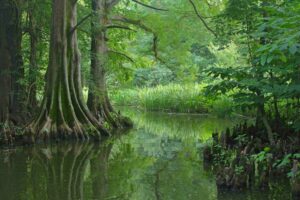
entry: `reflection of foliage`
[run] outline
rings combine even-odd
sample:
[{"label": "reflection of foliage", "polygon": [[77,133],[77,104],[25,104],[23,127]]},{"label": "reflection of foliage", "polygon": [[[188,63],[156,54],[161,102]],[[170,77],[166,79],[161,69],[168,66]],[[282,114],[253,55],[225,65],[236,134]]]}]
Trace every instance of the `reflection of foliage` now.
[{"label": "reflection of foliage", "polygon": [[173,138],[179,138],[179,139],[195,141],[197,139],[208,139],[215,130],[224,130],[228,127],[232,127],[237,120],[224,119],[216,118],[212,116],[204,115],[188,115],[184,114],[180,115],[172,114],[149,112],[148,113],[136,112],[132,110],[124,110],[125,114],[126,113],[134,120],[138,127],[143,127],[150,132],[156,135],[162,135],[167,136]]},{"label": "reflection of foliage", "polygon": [[135,146],[134,138],[130,135],[124,138],[124,139],[116,141],[113,148],[109,159],[110,167],[110,171],[109,175],[110,181],[110,194],[126,194],[122,199],[143,199],[143,197],[151,197],[152,191],[146,189],[152,186],[144,180],[143,176],[147,176],[147,168],[155,163],[155,158],[150,156],[148,157],[139,155],[139,148]]},{"label": "reflection of foliage", "polygon": [[[114,172],[112,176],[122,177],[123,182],[118,183],[123,186],[118,188],[120,194],[127,189],[121,189],[126,185],[131,185],[130,190],[132,195],[125,199],[157,199],[157,197],[164,199],[183,199],[188,193],[192,199],[200,196],[213,198],[215,194],[215,187],[213,183],[213,177],[208,177],[197,162],[199,162],[198,152],[193,145],[184,144],[182,140],[174,138],[170,138],[163,134],[153,133],[141,128],[118,141],[114,146],[110,159],[111,169],[114,168]],[[122,162],[122,168],[120,164]]]}]

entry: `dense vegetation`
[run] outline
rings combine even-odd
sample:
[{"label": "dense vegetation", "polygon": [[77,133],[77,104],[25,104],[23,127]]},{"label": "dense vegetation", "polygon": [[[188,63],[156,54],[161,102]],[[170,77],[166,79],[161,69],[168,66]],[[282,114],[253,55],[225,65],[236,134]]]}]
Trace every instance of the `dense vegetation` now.
[{"label": "dense vegetation", "polygon": [[294,0],[140,0],[0,0],[0,144],[29,143],[51,140],[73,139],[78,140],[99,140],[112,134],[114,129],[124,129],[132,126],[131,120],[120,113],[114,106],[132,106],[140,109],[173,113],[213,113],[221,117],[237,115],[253,119],[230,130],[215,135],[204,153],[204,157],[213,164],[213,168],[216,172],[219,186],[232,189],[250,187],[254,181],[249,181],[254,174],[261,174],[260,184],[267,184],[271,175],[289,173],[295,194],[300,196],[299,164],[300,128],[300,1]]}]

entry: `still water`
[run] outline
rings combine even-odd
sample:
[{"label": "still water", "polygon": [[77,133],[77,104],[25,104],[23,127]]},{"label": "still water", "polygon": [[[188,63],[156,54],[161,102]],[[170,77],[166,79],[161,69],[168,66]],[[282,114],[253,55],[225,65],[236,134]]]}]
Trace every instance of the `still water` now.
[{"label": "still water", "polygon": [[211,133],[216,130],[221,130],[234,125],[237,120],[221,119],[210,116],[176,115],[153,113],[144,113],[128,110],[124,112],[133,119],[136,127],[128,132],[110,139],[100,144],[86,143],[70,143],[54,145],[37,145],[33,147],[20,147],[8,150],[0,150],[0,200],[75,200],[79,199],[96,200],[286,200],[290,199],[288,184],[276,183],[270,186],[271,190],[222,193],[217,192],[214,176],[211,172],[204,170],[201,157],[201,147],[203,147],[203,141],[210,137]]}]

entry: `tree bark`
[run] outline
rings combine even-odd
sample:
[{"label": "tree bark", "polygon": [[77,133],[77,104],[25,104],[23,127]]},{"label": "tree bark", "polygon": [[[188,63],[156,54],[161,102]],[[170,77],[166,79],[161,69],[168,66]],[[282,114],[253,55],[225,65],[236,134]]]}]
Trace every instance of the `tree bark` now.
[{"label": "tree bark", "polygon": [[29,126],[27,130],[29,142],[33,142],[38,139],[49,139],[47,138],[58,139],[72,138],[79,139],[88,139],[92,138],[99,141],[102,135],[109,135],[108,131],[95,118],[88,109],[83,100],[82,92],[80,58],[77,41],[77,31],[72,29],[77,25],[77,17],[76,0],[53,0],[52,9],[52,20],[50,46],[50,53],[49,64],[46,76],[46,84],[44,97],[39,115]]},{"label": "tree bark", "polygon": [[273,145],[275,144],[274,134],[271,127],[269,122],[266,116],[265,110],[264,108],[264,104],[258,104],[258,108],[257,109],[258,113],[257,114],[256,125],[257,127],[261,127],[260,124],[262,123],[265,128],[267,132],[267,137],[270,144]]},{"label": "tree bark", "polygon": [[89,88],[88,101],[88,106],[94,115],[101,121],[108,122],[111,127],[116,128],[120,128],[128,126],[133,126],[129,119],[123,117],[119,114],[115,112],[110,102],[108,95],[105,77],[105,71],[108,66],[108,56],[107,33],[107,29],[109,22],[108,16],[111,8],[109,3],[105,0],[92,0],[92,9],[94,14],[92,19],[92,23],[91,25],[92,29],[91,56],[91,80]]}]

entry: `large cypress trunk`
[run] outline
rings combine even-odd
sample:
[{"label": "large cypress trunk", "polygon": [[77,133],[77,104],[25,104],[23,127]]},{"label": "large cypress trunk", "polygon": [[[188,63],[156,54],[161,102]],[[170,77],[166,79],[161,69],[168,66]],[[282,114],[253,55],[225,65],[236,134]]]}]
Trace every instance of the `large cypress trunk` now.
[{"label": "large cypress trunk", "polygon": [[91,80],[89,89],[88,100],[88,106],[92,112],[98,119],[109,123],[109,125],[115,128],[120,128],[128,126],[132,126],[132,122],[128,119],[123,117],[119,114],[115,112],[109,100],[108,95],[105,77],[105,72],[108,65],[108,56],[107,33],[107,28],[109,24],[108,16],[111,8],[106,0],[92,0],[92,7],[94,15],[92,20],[91,51]]},{"label": "large cypress trunk", "polygon": [[53,0],[53,9],[49,64],[47,72],[46,85],[44,97],[39,115],[29,126],[27,131],[33,137],[30,137],[31,140],[43,138],[47,138],[62,139],[71,137],[78,139],[86,139],[93,138],[99,140],[102,134],[108,135],[108,133],[90,112],[85,104],[83,100],[82,94],[80,66],[80,58],[77,41],[76,25],[77,21],[77,17],[76,0]]},{"label": "large cypress trunk", "polygon": [[20,18],[21,16],[19,8],[19,1],[0,0],[0,67],[0,123],[1,127],[0,134],[0,140],[3,139],[7,142],[12,140],[10,133],[9,126],[9,122],[13,117],[20,116],[21,110],[21,97],[23,93],[23,88],[21,87],[20,80],[23,76],[22,60],[21,53],[21,33]]}]

